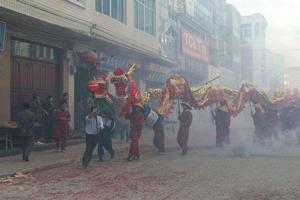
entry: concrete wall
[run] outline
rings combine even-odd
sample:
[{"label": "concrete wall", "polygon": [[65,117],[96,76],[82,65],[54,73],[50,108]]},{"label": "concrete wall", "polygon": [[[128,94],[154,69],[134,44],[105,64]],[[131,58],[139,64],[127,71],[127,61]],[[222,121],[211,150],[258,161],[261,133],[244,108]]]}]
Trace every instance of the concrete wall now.
[{"label": "concrete wall", "polygon": [[127,1],[126,14],[126,22],[122,23],[108,16],[102,14],[96,11],[93,6],[90,6],[91,14],[91,22],[97,25],[95,31],[98,37],[102,37],[105,40],[111,41],[115,43],[115,44],[119,44],[123,45],[132,49],[140,50],[143,52],[153,54],[158,54],[159,46],[158,40],[156,36],[157,34],[154,36],[145,32],[139,30],[134,27],[134,1]]},{"label": "concrete wall", "polygon": [[120,22],[110,17],[100,13],[95,10],[95,0],[86,0],[85,7],[81,7],[66,0],[11,0],[0,0],[1,6],[19,13],[39,19],[46,22],[71,29],[78,32],[83,33],[89,36],[93,34],[98,38],[105,41],[141,51],[144,53],[154,54],[158,54],[159,44],[156,35],[152,35],[136,29],[134,26],[134,0],[127,0],[125,19],[125,23]]},{"label": "concrete wall", "polygon": [[[146,55],[155,55],[159,54],[158,34],[152,35],[139,30],[134,27],[134,0],[127,0],[125,19],[125,23],[120,22],[110,17],[95,11],[95,0],[86,0],[84,7],[71,3],[67,0],[0,0],[0,6],[14,12],[38,19],[45,22],[67,28],[79,33],[99,39],[116,45],[135,50]],[[1,67],[0,70],[0,105],[4,105],[0,112],[0,121],[6,120],[10,120],[10,51],[9,46],[10,36],[14,36],[26,40],[49,45],[62,49],[64,53],[67,48],[62,41],[56,41],[48,40],[37,33],[27,34],[20,33],[8,30],[6,41],[6,47],[4,52],[0,52]],[[70,96],[69,101],[71,114],[74,116],[74,77],[70,72],[67,60],[63,54],[62,73],[62,77],[61,92],[68,92]],[[88,49],[95,45],[90,45],[85,49]],[[74,126],[73,116],[71,126]],[[156,20],[156,27],[158,23]]]}]

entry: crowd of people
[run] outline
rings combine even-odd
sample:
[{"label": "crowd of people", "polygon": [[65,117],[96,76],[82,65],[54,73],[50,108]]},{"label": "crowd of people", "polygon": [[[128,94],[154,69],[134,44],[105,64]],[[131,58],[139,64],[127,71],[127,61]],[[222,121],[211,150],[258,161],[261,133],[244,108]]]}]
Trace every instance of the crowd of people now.
[{"label": "crowd of people", "polygon": [[[93,106],[90,111],[90,113],[86,116],[85,120],[86,148],[83,155],[82,163],[83,167],[87,167],[92,157],[93,151],[98,143],[98,161],[103,161],[104,149],[108,150],[111,160],[114,156],[115,152],[112,146],[112,140],[111,140],[115,124],[114,118],[108,114],[110,113],[104,113],[100,116],[98,115],[99,111],[97,107]],[[142,134],[143,126],[145,122],[146,116],[145,118],[147,107],[140,104],[133,104],[132,108],[130,113],[126,114],[125,119],[130,122],[130,129],[129,134],[130,146],[127,159],[129,161],[136,160],[140,160],[139,141]],[[180,126],[178,132],[177,141],[182,150],[182,155],[186,154],[188,150],[188,145],[189,129],[191,125],[192,121],[192,113],[189,111],[193,108],[187,103],[181,103],[183,110],[179,115]],[[165,152],[164,139],[164,134],[163,117],[157,113],[159,115],[158,118],[152,126],[154,133],[153,143],[157,149],[161,152]]]},{"label": "crowd of people", "polygon": [[44,105],[41,102],[40,96],[36,94],[33,94],[31,102],[24,102],[22,106],[24,108],[17,114],[17,118],[16,120],[18,127],[21,132],[22,153],[22,157],[24,161],[29,161],[29,155],[35,139],[43,140],[45,142],[50,142],[53,138],[57,146],[56,147],[57,152],[60,148],[63,153],[66,148],[66,144],[69,131],[69,124],[71,116],[68,110],[68,93],[64,93],[62,98],[57,107],[54,101],[54,97],[50,95],[47,98]]},{"label": "crowd of people", "polygon": [[[280,135],[287,136],[289,131],[295,131],[299,144],[300,142],[300,108],[296,105],[283,108],[279,110],[263,108],[259,103],[252,102],[254,103],[254,111],[252,110],[252,106],[250,106],[251,114],[253,120],[254,128],[254,136],[253,143],[257,145],[266,146],[272,146],[272,139],[278,139]],[[225,145],[230,143],[230,124],[232,116],[228,107],[225,101],[222,101],[214,110],[213,108],[211,113],[216,127],[216,147],[221,148]]]},{"label": "crowd of people", "polygon": [[[140,159],[139,140],[142,134],[143,127],[147,120],[147,116],[152,112],[157,116],[151,126],[154,132],[153,143],[159,152],[165,152],[165,148],[164,117],[153,110],[147,105],[137,104],[132,105],[131,112],[126,114],[123,118],[118,119],[110,112],[97,106],[91,95],[85,100],[88,110],[85,114],[83,131],[85,136],[86,147],[82,159],[82,163],[83,167],[87,167],[92,157],[94,149],[98,144],[98,162],[104,161],[104,149],[108,152],[112,160],[116,154],[112,144],[112,138],[117,125],[119,127],[118,131],[121,139],[130,142],[130,146],[127,159],[129,161]],[[65,93],[57,108],[55,105],[53,96],[49,96],[44,106],[42,106],[39,95],[33,95],[32,102],[23,104],[23,110],[17,115],[17,124],[22,133],[22,151],[23,160],[28,161],[34,138],[35,124],[44,124],[45,130],[44,136],[46,140],[54,139],[56,144],[56,150],[65,151],[69,130],[70,114],[68,110],[68,94]],[[296,106],[288,107],[278,110],[265,109],[256,102],[254,113],[251,108],[251,114],[255,128],[254,135],[254,143],[262,145],[272,145],[272,138],[277,138],[280,130],[284,134],[290,130],[298,130],[300,119],[300,109]],[[222,101],[217,104],[216,108],[211,110],[212,118],[216,127],[216,147],[221,148],[225,145],[230,145],[230,123],[232,117],[226,101]],[[177,134],[177,141],[182,151],[182,155],[186,155],[188,151],[188,146],[189,130],[193,120],[192,107],[186,102],[181,102],[182,111],[178,113],[179,127]],[[299,130],[297,136],[300,143],[300,134]]]}]

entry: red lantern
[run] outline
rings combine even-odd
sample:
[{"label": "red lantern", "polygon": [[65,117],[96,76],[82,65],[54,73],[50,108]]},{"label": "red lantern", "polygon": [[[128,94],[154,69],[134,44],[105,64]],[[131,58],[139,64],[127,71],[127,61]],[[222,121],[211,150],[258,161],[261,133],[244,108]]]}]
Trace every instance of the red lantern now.
[{"label": "red lantern", "polygon": [[102,98],[106,97],[106,96],[108,93],[108,87],[107,76],[105,75],[100,75],[96,77],[96,81],[98,85],[97,90],[95,94],[96,94],[96,98]]},{"label": "red lantern", "polygon": [[92,63],[94,64],[97,60],[97,54],[93,51],[88,51],[83,53],[82,53],[80,57],[80,59],[84,62],[88,63]]},{"label": "red lantern", "polygon": [[98,84],[96,80],[89,80],[87,84],[87,90],[92,93],[95,93],[98,89]]}]

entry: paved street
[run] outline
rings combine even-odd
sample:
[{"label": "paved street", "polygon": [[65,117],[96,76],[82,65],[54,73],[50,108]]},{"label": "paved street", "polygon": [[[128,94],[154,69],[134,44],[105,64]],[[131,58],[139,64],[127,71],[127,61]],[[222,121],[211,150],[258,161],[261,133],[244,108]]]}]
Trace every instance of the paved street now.
[{"label": "paved street", "polygon": [[[99,163],[94,160],[88,169],[83,169],[79,162],[82,146],[72,147],[68,150],[78,151],[77,159],[74,163],[51,169],[35,172],[26,176],[17,178],[9,184],[1,183],[0,188],[0,199],[29,199],[34,200],[47,199],[76,199],[81,200],[92,199],[129,199],[162,200],[166,199],[237,200],[275,200],[280,199],[293,200],[300,199],[300,178],[299,174],[300,158],[300,147],[293,145],[289,147],[280,146],[254,149],[250,146],[237,146],[233,139],[231,147],[226,147],[223,151],[214,149],[213,145],[201,144],[204,140],[202,134],[201,139],[194,132],[190,139],[191,146],[189,155],[182,157],[176,144],[174,134],[168,132],[167,139],[167,154],[158,154],[151,144],[150,134],[144,135],[141,146],[142,152],[141,160],[129,162],[124,160],[127,153],[125,144],[117,144],[119,151],[115,159]],[[211,137],[207,134],[206,141],[213,141]],[[238,137],[233,133],[234,139]]]}]

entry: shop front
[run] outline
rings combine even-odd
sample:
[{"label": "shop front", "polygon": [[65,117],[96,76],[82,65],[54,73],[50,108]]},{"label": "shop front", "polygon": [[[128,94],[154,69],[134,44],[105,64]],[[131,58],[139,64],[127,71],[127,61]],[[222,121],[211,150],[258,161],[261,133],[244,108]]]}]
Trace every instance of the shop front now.
[{"label": "shop front", "polygon": [[72,41],[65,36],[67,35],[70,37],[75,35],[70,31],[48,23],[44,23],[34,18],[15,13],[13,15],[8,12],[0,12],[1,17],[6,26],[5,32],[0,33],[5,35],[2,45],[3,49],[0,53],[1,68],[0,69],[0,104],[2,108],[0,111],[0,124],[5,124],[11,121],[15,121],[17,113],[22,109],[21,105],[25,102],[31,102],[33,94],[39,95],[43,106],[46,102],[46,100],[49,95],[53,96],[57,105],[65,92],[69,93],[69,108],[72,116],[70,126],[73,127],[73,88],[69,87],[73,81],[73,75],[70,71],[67,54],[68,50],[72,45]]},{"label": "shop front", "polygon": [[153,88],[161,88],[168,77],[168,73],[169,74],[171,70],[168,67],[153,63],[149,63],[149,64],[143,67],[143,80],[145,83],[145,87],[146,89]]},{"label": "shop front", "polygon": [[182,72],[188,77],[190,82],[195,85],[196,84],[202,83],[206,81],[208,77],[208,68],[209,56],[208,45],[204,38],[199,34],[186,26],[182,26],[181,29],[181,51],[183,59],[182,60]]}]

